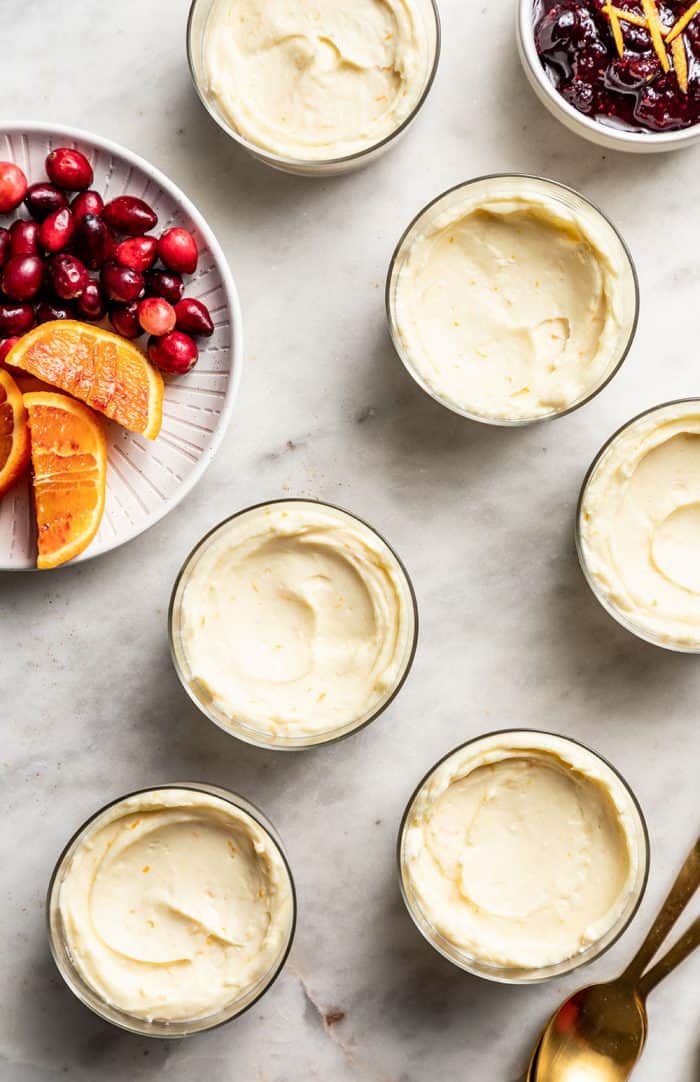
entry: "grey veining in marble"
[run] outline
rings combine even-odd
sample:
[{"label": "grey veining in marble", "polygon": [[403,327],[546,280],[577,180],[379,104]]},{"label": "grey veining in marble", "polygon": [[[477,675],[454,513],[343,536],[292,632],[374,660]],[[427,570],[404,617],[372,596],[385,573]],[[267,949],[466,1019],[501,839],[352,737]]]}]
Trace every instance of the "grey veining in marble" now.
[{"label": "grey veining in marble", "polygon": [[[4,47],[0,76],[0,120],[28,117],[84,127],[123,142],[161,167],[192,196],[219,235],[241,290],[248,352],[241,394],[224,447],[198,487],[174,513],[138,541],[96,562],[53,574],[0,576],[3,773],[0,1082],[235,1079],[245,1082],[465,1082],[516,1082],[539,1025],[582,975],[521,990],[490,985],[461,974],[429,950],[402,909],[395,876],[395,833],[405,802],[422,772],[451,746],[484,730],[515,724],[552,728],[588,742],[617,764],[635,788],[648,817],[653,850],[651,885],[636,924],[588,975],[612,976],[631,955],[698,827],[700,659],[666,653],[636,641],[608,619],[588,592],[574,554],[572,528],[579,483],[599,444],[627,417],[659,401],[699,392],[697,215],[698,151],[643,159],[605,153],[567,133],[537,105],[519,68],[514,45],[514,0],[489,3],[442,0],[445,51],[435,87],[420,121],[393,152],[365,173],[325,182],[295,179],[264,169],[232,147],[196,103],[184,59],[185,0],[123,0],[111,5],[74,0],[0,0]],[[137,786],[176,779],[207,780],[240,790],[265,807],[285,837],[298,880],[302,916],[290,966],[270,994],[244,1018],[218,1031],[176,1045],[133,1039],[99,1022],[64,989],[49,958],[44,930],[43,896],[56,855],[75,827],[104,800]],[[638,262],[644,303],[637,341],[621,373],[596,401],[566,419],[526,430],[492,430],[449,415],[414,386],[391,350],[384,322],[383,283],[392,249],[408,221],[428,199],[459,180],[500,169],[539,173],[573,184],[599,203],[621,227]],[[340,746],[292,757],[248,749],[197,715],[176,680],[167,652],[166,612],[171,584],[185,554],[205,530],[238,507],[286,493],[332,499],[375,523],[402,555],[414,578],[423,622],[418,657],[406,688],[379,722]],[[651,1036],[636,1082],[691,1082],[699,1076],[698,958],[657,991],[650,1005]]]}]

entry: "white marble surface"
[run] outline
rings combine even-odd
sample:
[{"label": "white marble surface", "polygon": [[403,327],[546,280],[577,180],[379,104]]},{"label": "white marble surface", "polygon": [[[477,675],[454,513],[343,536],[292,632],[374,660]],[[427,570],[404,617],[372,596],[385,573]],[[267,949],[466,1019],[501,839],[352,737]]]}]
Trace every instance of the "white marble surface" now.
[{"label": "white marble surface", "polygon": [[[0,864],[3,870],[0,1080],[7,1082],[239,1079],[243,1082],[395,1082],[516,1080],[540,1023],[581,975],[535,988],[511,989],[471,980],[434,955],[416,933],[399,900],[394,863],[395,833],[405,801],[422,772],[453,744],[487,729],[512,723],[551,728],[587,741],[613,760],[632,782],[647,813],[653,846],[652,882],[636,924],[588,976],[610,976],[628,959],[698,827],[700,659],[666,653],[636,641],[609,620],[590,596],[576,563],[571,530],[578,487],[590,458],[612,429],[644,406],[699,391],[697,217],[698,153],[642,159],[606,154],[568,134],[537,105],[517,65],[511,0],[492,4],[442,0],[445,52],[435,88],[419,124],[396,150],[364,174],[316,183],[277,175],[235,150],[206,117],[193,96],[184,56],[185,0],[123,0],[111,6],[75,0],[0,0],[0,22],[6,33],[0,79],[0,120],[28,117],[82,126],[121,141],[157,163],[194,198],[224,243],[240,288],[247,331],[247,368],[237,409],[223,449],[197,489],[166,521],[116,554],[61,573],[0,578],[4,800]],[[178,1044],[133,1039],[99,1022],[64,989],[47,954],[42,900],[54,860],[71,831],[104,800],[135,786],[187,778],[217,782],[247,794],[269,812],[287,841],[300,892],[301,919],[292,961],[279,983],[252,1012],[223,1030]],[[448,415],[414,386],[391,351],[383,318],[383,281],[393,245],[410,217],[435,193],[474,174],[508,169],[541,173],[569,182],[597,200],[620,224],[639,263],[644,306],[636,344],[623,371],[597,400],[569,418],[523,431],[490,430]],[[422,615],[422,639],[412,677],[391,710],[370,729],[338,746],[293,757],[253,751],[227,737],[197,715],[178,685],[167,655],[166,611],[171,583],[188,548],[216,521],[245,504],[287,493],[328,498],[366,516],[393,542],[413,573]],[[651,1004],[651,1034],[637,1082],[689,1081],[699,1074],[697,958],[659,989]],[[323,1015],[337,1009],[345,1017],[329,1026]]]}]

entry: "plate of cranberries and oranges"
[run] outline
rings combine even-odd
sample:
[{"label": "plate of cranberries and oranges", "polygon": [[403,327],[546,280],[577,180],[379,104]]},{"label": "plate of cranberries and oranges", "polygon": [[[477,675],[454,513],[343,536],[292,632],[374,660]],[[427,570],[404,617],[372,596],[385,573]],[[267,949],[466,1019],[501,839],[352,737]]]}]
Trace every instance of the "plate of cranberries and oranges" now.
[{"label": "plate of cranberries and oranges", "polygon": [[[42,538],[58,552],[58,536],[75,561],[102,554],[139,535],[173,508],[198,481],[223,439],[237,393],[242,366],[242,322],[236,288],[224,254],[202,215],[174,183],[143,159],[110,141],[81,131],[47,125],[17,124],[0,126],[0,371],[7,373],[9,393],[0,386],[0,570],[24,570],[64,562],[60,554],[41,560]],[[99,478],[82,470],[81,447],[73,447],[68,471],[61,466],[65,452],[57,435],[52,456],[52,423],[60,434],[63,416],[75,417],[72,401],[83,403],[106,442],[106,489],[103,513],[89,494],[87,477],[99,490]],[[42,478],[36,477],[38,452],[20,472],[23,422],[31,444],[31,416],[42,417]],[[91,498],[90,517],[83,505]],[[23,412],[17,390],[28,408]]]}]

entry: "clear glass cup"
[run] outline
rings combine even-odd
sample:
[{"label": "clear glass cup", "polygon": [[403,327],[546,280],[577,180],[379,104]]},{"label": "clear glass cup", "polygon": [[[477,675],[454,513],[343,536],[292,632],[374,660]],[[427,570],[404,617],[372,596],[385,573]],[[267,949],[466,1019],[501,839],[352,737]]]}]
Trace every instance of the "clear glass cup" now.
[{"label": "clear glass cup", "polygon": [[376,144],[345,157],[326,159],[296,159],[275,153],[248,140],[233,128],[207,93],[207,80],[203,54],[207,22],[215,0],[192,0],[187,27],[187,51],[189,67],[196,92],[205,109],[224,132],[254,157],[271,167],[294,175],[323,177],[339,175],[364,167],[380,157],[401,138],[416,118],[427,98],[436,76],[441,50],[441,25],[436,0],[423,0],[426,17],[426,32],[430,37],[431,62],[425,72],[423,88],[412,111],[396,129]]},{"label": "clear glass cup", "polygon": [[[539,983],[583,967],[598,958],[610,948],[626,930],[639,908],[647,885],[650,859],[650,844],[645,818],[635,794],[623,777],[607,760],[579,742],[559,735],[535,730],[518,729],[491,732],[472,739],[451,750],[430,769],[417,786],[406,807],[399,830],[397,851],[400,891],[408,912],[419,931],[434,949],[457,967],[471,974],[494,982],[515,985]],[[620,784],[628,800],[628,809],[634,823],[638,858],[636,881],[619,918],[603,937],[583,951],[557,964],[535,969],[512,968],[494,965],[465,952],[439,932],[423,909],[410,881],[405,852],[406,837],[417,798],[439,768],[453,757],[457,757],[467,748],[478,754],[480,743],[486,748],[494,738],[525,738],[531,747],[538,736],[545,739],[551,749],[553,740],[565,752],[573,746],[580,757],[582,752]]]},{"label": "clear glass cup", "polygon": [[[269,819],[247,799],[219,787],[192,782],[156,786],[126,794],[112,801],[91,816],[72,837],[58,859],[51,878],[47,895],[47,921],[50,950],[60,974],[67,986],[80,1001],[102,1019],[124,1030],[142,1036],[160,1038],[181,1038],[215,1028],[236,1018],[253,1006],[268,991],[283,969],[292,946],[296,927],[297,901],[294,879],[281,839]],[[288,874],[292,903],[291,919],[277,959],[267,974],[224,1008],[210,1016],[189,1021],[145,1020],[126,1013],[100,997],[82,975],[74,962],[67,942],[60,910],[60,891],[73,854],[116,806],[133,797],[164,790],[179,790],[199,792],[218,798],[248,815],[269,837],[280,856]]]},{"label": "clear glass cup", "polygon": [[[418,213],[400,238],[392,257],[386,281],[385,302],[389,330],[394,347],[405,368],[420,387],[437,402],[459,415],[471,420],[497,426],[518,427],[565,416],[593,399],[616,375],[628,354],[635,336],[639,317],[640,296],[637,272],[630,252],[624,240],[608,217],[597,207],[574,189],[546,178],[521,174],[495,174],[476,178],[460,184],[439,195]],[[534,416],[498,417],[470,411],[442,395],[439,390],[429,384],[415,365],[400,333],[397,311],[397,296],[401,271],[414,241],[449,209],[459,207],[466,193],[477,200],[482,194],[485,200],[504,192],[511,193],[515,184],[534,196],[544,196],[561,204],[564,210],[574,212],[594,229],[606,237],[624,269],[624,275],[620,281],[620,289],[624,291],[624,307],[629,313],[629,331],[617,356],[612,357],[607,370],[600,382],[578,400],[563,408]]]},{"label": "clear glass cup", "polygon": [[[417,602],[413,585],[404,564],[382,536],[366,522],[347,511],[326,502],[306,499],[280,499],[248,507],[225,519],[204,536],[187,557],[175,581],[169,609],[169,634],[171,655],[176,672],[185,691],[204,716],[225,732],[253,746],[282,751],[299,751],[325,744],[334,743],[355,733],[372,723],[390,706],[402,688],[410,672],[417,648],[419,623]],[[234,520],[261,509],[286,504],[307,504],[331,509],[369,531],[378,542],[387,560],[391,561],[403,588],[405,613],[409,621],[409,626],[402,666],[396,682],[376,708],[366,715],[354,718],[336,729],[297,737],[275,736],[231,718],[217,707],[215,702],[201,696],[191,671],[182,634],[182,605],[185,592],[198,560]]]},{"label": "clear glass cup", "polygon": [[700,408],[700,399],[689,398],[673,400],[650,408],[637,415],[623,425],[607,440],[593,460],[585,476],[580,492],[576,514],[575,539],[578,557],[584,577],[594,596],[608,614],[621,626],[643,641],[676,653],[700,654],[700,646],[685,644],[654,634],[648,629],[638,626],[623,611],[619,609],[601,587],[591,570],[582,537],[582,519],[588,486],[599,466],[621,436],[640,422],[664,412],[686,404],[697,412]]}]

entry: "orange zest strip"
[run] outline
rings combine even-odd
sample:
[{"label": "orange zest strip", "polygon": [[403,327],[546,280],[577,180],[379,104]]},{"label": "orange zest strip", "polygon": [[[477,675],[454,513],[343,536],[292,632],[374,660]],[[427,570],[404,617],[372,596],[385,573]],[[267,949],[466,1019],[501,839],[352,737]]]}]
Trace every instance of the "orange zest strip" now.
[{"label": "orange zest strip", "polygon": [[669,44],[674,42],[685,29],[692,20],[700,11],[700,0],[696,0],[691,6],[678,20],[666,35],[666,40]]},{"label": "orange zest strip", "polygon": [[687,95],[688,91],[688,68],[687,57],[684,39],[681,37],[676,37],[672,43],[672,52],[674,63],[674,68],[678,83],[682,92]]},{"label": "orange zest strip", "polygon": [[[606,5],[601,10],[610,17],[612,22],[612,17],[616,16],[619,21],[628,23],[643,28],[647,28],[648,24],[646,18],[644,17],[612,5]],[[700,5],[700,0],[697,1]]]},{"label": "orange zest strip", "polygon": [[664,73],[670,71],[670,66],[664,40],[664,31],[656,5],[655,0],[641,0],[643,9],[647,18],[648,27],[655,50]]},{"label": "orange zest strip", "polygon": [[624,41],[619,17],[615,8],[607,6],[603,9],[608,15],[614,40],[619,56],[623,58],[624,52]]}]

